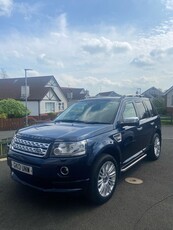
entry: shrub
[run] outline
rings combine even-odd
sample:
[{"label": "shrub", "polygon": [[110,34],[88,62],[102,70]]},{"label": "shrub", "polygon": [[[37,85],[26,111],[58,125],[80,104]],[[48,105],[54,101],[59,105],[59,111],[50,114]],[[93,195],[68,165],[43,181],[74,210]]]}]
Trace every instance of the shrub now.
[{"label": "shrub", "polygon": [[0,114],[0,119],[6,119],[7,118],[7,114],[3,113]]},{"label": "shrub", "polygon": [[20,118],[25,116],[27,111],[27,115],[28,114],[30,113],[28,109],[26,112],[26,107],[22,104],[23,103],[14,99],[4,99],[0,101],[0,114],[5,114],[6,118]]}]

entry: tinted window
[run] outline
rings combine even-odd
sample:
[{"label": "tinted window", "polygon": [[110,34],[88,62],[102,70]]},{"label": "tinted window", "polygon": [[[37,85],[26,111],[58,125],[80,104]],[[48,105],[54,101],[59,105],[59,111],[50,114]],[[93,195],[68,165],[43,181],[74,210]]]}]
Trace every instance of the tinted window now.
[{"label": "tinted window", "polygon": [[148,100],[146,100],[144,101],[149,112],[151,116],[154,116],[155,112],[154,112],[150,101]]},{"label": "tinted window", "polygon": [[132,117],[137,117],[135,109],[133,103],[127,103],[125,106],[125,108],[123,114],[123,119],[129,118]]},{"label": "tinted window", "polygon": [[143,103],[141,102],[136,102],[136,106],[138,111],[139,117],[139,119],[143,119],[149,117],[149,113],[148,112],[145,108]]}]

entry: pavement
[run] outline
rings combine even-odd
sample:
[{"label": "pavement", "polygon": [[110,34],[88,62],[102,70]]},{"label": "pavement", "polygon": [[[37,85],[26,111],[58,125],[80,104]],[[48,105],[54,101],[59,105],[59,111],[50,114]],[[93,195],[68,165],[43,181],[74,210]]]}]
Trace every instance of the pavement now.
[{"label": "pavement", "polygon": [[0,131],[0,140],[4,139],[8,139],[13,137],[16,131],[17,130],[12,130],[8,131]]}]

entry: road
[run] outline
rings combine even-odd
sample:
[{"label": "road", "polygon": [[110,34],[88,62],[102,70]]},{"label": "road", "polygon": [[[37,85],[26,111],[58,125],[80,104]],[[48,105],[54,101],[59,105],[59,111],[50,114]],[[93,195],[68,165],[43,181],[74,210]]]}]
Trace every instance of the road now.
[{"label": "road", "polygon": [[[163,137],[162,154],[159,160],[154,162],[149,162],[145,159],[132,169],[122,175],[115,192],[111,200],[102,206],[95,206],[91,204],[79,194],[52,194],[42,193],[20,185],[10,179],[10,173],[5,161],[0,163],[0,229],[5,230],[92,230],[166,230],[173,230],[173,172],[172,168],[173,162],[173,127],[163,127]],[[139,185],[131,185],[124,180],[128,177],[135,177],[144,181]]]}]

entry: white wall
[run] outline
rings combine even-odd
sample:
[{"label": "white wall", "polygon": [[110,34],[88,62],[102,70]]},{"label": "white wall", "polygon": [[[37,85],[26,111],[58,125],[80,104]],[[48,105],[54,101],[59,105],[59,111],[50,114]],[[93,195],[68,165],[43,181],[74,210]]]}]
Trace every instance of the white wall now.
[{"label": "white wall", "polygon": [[68,108],[67,107],[67,103],[68,103],[66,98],[59,88],[60,87],[53,87],[54,91],[57,95],[58,97],[61,101],[62,102],[64,103],[64,109]]},{"label": "white wall", "polygon": [[[28,110],[32,113],[28,114],[31,116],[38,116],[39,114],[39,102],[37,101],[29,101],[27,102],[27,106]],[[26,105],[24,101],[21,102],[25,105],[24,106]]]},{"label": "white wall", "polygon": [[53,100],[44,100],[40,102],[40,114],[44,114],[48,112],[46,111],[45,110],[45,103],[48,102],[54,102],[55,104],[55,113],[57,113],[63,111],[61,108],[59,111],[59,103],[62,103],[62,100],[61,102]]},{"label": "white wall", "polygon": [[167,94],[167,107],[173,107],[172,102],[173,90],[171,91]]}]

